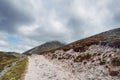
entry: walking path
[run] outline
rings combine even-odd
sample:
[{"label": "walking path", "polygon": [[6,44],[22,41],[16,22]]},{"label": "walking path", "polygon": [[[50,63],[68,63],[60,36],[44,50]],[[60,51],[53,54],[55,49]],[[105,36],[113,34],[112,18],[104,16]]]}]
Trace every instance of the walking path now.
[{"label": "walking path", "polygon": [[54,64],[43,56],[41,55],[34,55],[30,57],[29,58],[29,62],[27,71],[25,75],[24,80],[78,80],[74,78],[76,77],[71,73],[64,70],[61,66],[57,65]]}]

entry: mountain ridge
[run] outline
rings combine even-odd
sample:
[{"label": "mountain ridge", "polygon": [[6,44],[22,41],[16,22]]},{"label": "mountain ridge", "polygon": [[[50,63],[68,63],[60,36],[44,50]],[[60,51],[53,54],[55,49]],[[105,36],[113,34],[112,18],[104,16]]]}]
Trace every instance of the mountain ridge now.
[{"label": "mountain ridge", "polygon": [[88,47],[91,45],[95,44],[99,44],[105,46],[106,45],[111,47],[120,48],[120,35],[119,37],[120,33],[120,28],[115,28],[117,29],[114,29],[100,33],[86,38],[78,40],[63,46],[56,49],[54,49],[40,53],[38,54],[45,54],[43,53],[53,52],[57,50],[62,50],[66,51],[72,49],[74,49],[74,51],[79,52],[79,51],[83,51],[84,52],[87,48]]},{"label": "mountain ridge", "polygon": [[120,78],[120,28],[116,29],[110,30],[109,31],[98,34],[91,37],[86,38],[69,44],[59,48],[52,50],[41,53],[38,55],[42,55],[46,57],[45,58],[52,61],[52,63],[59,65],[63,64],[62,65],[62,66],[65,70],[69,71],[75,75],[78,80],[119,80]]},{"label": "mountain ridge", "polygon": [[41,45],[31,49],[23,53],[24,54],[29,54],[33,53],[36,54],[41,53],[45,51],[47,51],[58,48],[64,45],[64,44],[58,41],[51,41],[47,42]]}]

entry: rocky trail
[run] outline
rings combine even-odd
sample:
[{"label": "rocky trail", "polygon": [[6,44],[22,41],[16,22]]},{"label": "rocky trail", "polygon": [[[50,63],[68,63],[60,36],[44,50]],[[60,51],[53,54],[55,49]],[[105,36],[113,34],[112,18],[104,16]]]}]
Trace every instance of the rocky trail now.
[{"label": "rocky trail", "polygon": [[30,56],[29,59],[28,68],[25,75],[24,80],[79,80],[77,79],[76,79],[75,75],[74,75],[71,73],[62,68],[60,65],[57,65],[53,63],[44,57],[45,56],[39,55],[32,55],[34,56]]}]

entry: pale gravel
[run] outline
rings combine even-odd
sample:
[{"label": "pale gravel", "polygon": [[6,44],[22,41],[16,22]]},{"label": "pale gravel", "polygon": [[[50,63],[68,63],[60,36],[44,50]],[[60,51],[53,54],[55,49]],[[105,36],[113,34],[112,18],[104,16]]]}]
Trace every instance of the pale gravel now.
[{"label": "pale gravel", "polygon": [[28,68],[24,78],[24,80],[77,80],[73,74],[63,69],[60,65],[55,65],[57,64],[52,63],[52,61],[50,61],[43,56],[41,55],[33,55],[29,57],[29,59]]}]

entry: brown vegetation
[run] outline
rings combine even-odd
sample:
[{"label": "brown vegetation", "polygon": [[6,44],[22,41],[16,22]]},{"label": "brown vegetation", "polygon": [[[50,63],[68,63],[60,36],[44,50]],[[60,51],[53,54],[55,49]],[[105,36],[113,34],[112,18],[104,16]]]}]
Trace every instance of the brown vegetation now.
[{"label": "brown vegetation", "polygon": [[54,49],[40,53],[38,54],[44,54],[45,53],[52,52],[52,53],[57,50],[62,50],[67,51],[71,49],[72,49],[77,52],[83,52],[87,50],[89,46],[93,45],[97,44],[95,45],[99,44],[104,46],[107,45],[111,47],[120,48],[120,28],[112,30],[105,32],[104,32],[100,34],[95,35],[87,38],[83,39],[77,41],[64,46],[56,49]]},{"label": "brown vegetation", "polygon": [[116,57],[114,58],[113,58],[111,63],[112,63],[113,66],[120,66],[120,57]]},{"label": "brown vegetation", "polygon": [[110,70],[109,75],[114,76],[116,76],[120,73],[117,71],[111,71]]},{"label": "brown vegetation", "polygon": [[12,63],[13,62],[17,60],[17,56],[16,58],[14,55],[3,53],[1,51],[0,56],[0,71],[2,71],[5,66]]}]

